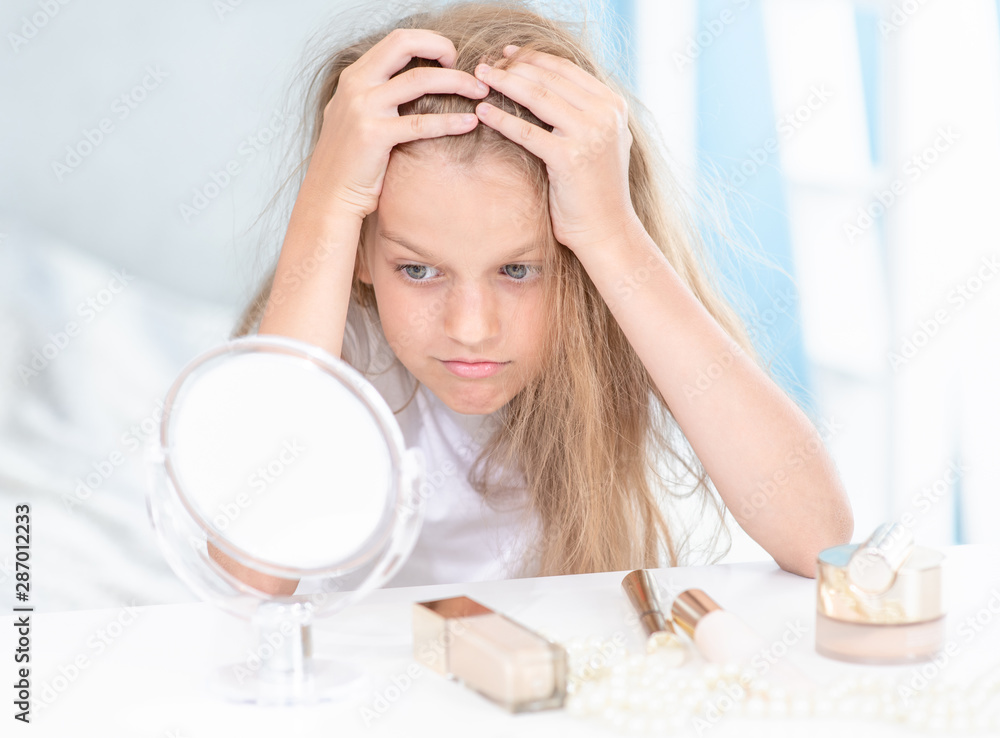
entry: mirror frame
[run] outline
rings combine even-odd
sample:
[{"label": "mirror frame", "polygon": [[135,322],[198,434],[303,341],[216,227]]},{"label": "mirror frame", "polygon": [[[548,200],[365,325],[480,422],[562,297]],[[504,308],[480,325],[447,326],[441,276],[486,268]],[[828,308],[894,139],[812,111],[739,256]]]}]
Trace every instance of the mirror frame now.
[{"label": "mirror frame", "polygon": [[[185,366],[174,381],[164,401],[159,440],[165,474],[185,512],[205,534],[208,541],[229,557],[246,566],[264,574],[287,579],[300,579],[312,576],[334,576],[356,570],[381,555],[394,531],[398,506],[403,496],[405,444],[400,428],[385,400],[363,375],[346,362],[319,348],[299,340],[275,335],[254,335],[235,339],[201,354]],[[185,389],[203,373],[230,357],[261,352],[287,356],[298,361],[303,368],[321,372],[342,383],[362,402],[376,422],[388,447],[391,465],[390,476],[391,486],[376,528],[359,546],[355,552],[324,566],[309,568],[298,568],[260,559],[229,542],[186,495],[180,483],[173,457],[175,409],[182,409]]]}]

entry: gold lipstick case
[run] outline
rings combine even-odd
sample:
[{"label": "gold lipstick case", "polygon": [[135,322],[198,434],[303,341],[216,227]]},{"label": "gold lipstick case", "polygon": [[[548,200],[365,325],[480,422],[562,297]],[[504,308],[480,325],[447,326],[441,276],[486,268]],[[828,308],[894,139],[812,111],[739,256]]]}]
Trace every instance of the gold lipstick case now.
[{"label": "gold lipstick case", "polygon": [[566,695],[568,658],[564,648],[468,597],[462,596],[413,604],[414,659],[437,673],[459,681],[513,713],[563,707]]},{"label": "gold lipstick case", "polygon": [[677,636],[670,620],[665,614],[659,600],[657,583],[649,571],[645,569],[631,571],[623,578],[621,585],[639,619],[641,625],[647,637],[647,653],[658,653],[669,666],[679,666],[686,661],[687,649]]}]

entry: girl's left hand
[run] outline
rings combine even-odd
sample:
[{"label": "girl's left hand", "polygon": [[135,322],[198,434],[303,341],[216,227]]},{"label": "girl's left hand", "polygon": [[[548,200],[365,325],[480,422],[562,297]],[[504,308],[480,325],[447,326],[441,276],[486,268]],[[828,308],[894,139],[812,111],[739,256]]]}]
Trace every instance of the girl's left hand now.
[{"label": "girl's left hand", "polygon": [[502,53],[516,58],[504,71],[481,63],[474,74],[487,85],[529,109],[541,120],[554,127],[551,132],[490,105],[481,103],[476,107],[479,119],[546,162],[549,183],[549,209],[555,238],[578,255],[622,234],[625,228],[636,216],[630,199],[628,169],[632,137],[628,127],[627,105],[624,99],[570,60],[539,51],[507,46]]}]

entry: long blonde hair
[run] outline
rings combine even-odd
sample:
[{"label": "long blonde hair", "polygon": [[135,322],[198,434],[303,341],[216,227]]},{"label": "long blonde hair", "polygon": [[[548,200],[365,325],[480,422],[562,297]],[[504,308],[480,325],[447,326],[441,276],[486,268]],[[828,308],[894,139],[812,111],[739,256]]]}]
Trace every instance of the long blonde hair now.
[{"label": "long blonde hair", "polygon": [[[498,472],[514,467],[523,474],[530,502],[541,524],[541,534],[523,558],[521,574],[548,575],[610,571],[681,564],[688,532],[670,514],[672,499],[693,496],[717,520],[712,545],[726,532],[723,506],[697,458],[677,447],[677,427],[669,408],[602,297],[573,253],[553,240],[550,226],[546,268],[556,276],[549,294],[556,326],[544,370],[497,413],[500,421],[470,470],[469,483],[488,501],[500,500],[500,491],[492,482]],[[503,66],[502,48],[510,43],[569,59],[627,98],[632,139],[629,167],[630,199],[643,226],[682,280],[739,347],[759,362],[743,323],[715,285],[708,255],[682,192],[649,133],[637,119],[638,101],[600,67],[573,24],[542,17],[521,1],[463,2],[416,12],[320,56],[306,95],[305,154],[296,169],[301,174],[318,139],[325,105],[334,95],[342,72],[394,28],[426,28],[451,39],[459,53],[453,67],[471,73],[481,60]],[[524,173],[547,202],[545,163],[484,124],[466,134],[432,139],[458,162],[485,155],[500,156]],[[457,95],[430,94],[399,107],[399,114],[473,112],[476,101]],[[273,265],[236,325],[233,337],[255,331],[265,310],[275,274]],[[363,226],[350,299],[379,324],[373,288],[358,279],[357,267],[369,255]],[[549,127],[524,108],[492,89],[486,101],[550,131]],[[694,482],[682,490],[679,479],[662,475],[656,467],[668,458]],[[414,58],[401,72],[415,66],[437,66],[437,62]],[[398,153],[410,153],[425,140],[396,146]]]}]

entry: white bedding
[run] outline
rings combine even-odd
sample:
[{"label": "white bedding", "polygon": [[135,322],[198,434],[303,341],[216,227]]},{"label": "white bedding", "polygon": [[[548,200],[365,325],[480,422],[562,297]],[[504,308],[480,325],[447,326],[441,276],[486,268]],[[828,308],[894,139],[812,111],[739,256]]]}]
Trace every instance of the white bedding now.
[{"label": "white bedding", "polygon": [[[203,350],[227,339],[236,311],[169,292],[48,236],[44,232],[8,218],[0,218],[0,429],[0,526],[12,533],[15,504],[31,504],[31,603],[40,611],[190,601],[193,597],[168,568],[156,545],[145,507],[146,482],[142,442],[158,418],[158,404],[183,365]],[[0,604],[13,604],[13,535],[4,534],[0,539]]]}]

